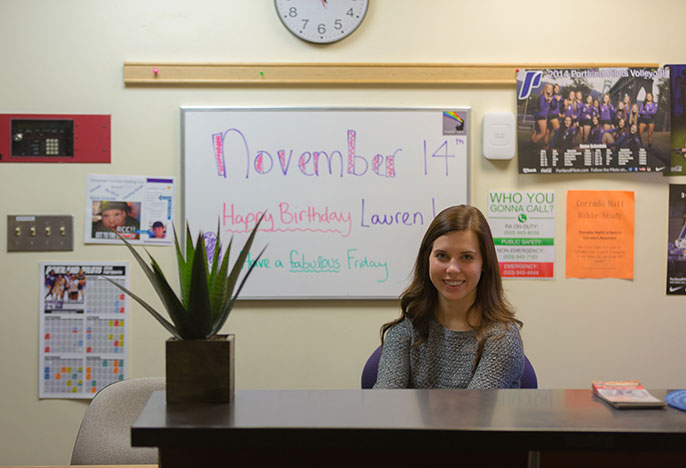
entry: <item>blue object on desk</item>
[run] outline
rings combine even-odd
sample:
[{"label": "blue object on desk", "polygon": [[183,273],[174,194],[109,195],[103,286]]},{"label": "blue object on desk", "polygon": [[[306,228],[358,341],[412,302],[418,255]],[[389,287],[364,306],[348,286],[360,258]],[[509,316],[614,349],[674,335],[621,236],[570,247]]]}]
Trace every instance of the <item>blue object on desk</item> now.
[{"label": "blue object on desk", "polygon": [[666,403],[673,407],[686,412],[686,390],[677,390],[669,393],[665,396]]}]

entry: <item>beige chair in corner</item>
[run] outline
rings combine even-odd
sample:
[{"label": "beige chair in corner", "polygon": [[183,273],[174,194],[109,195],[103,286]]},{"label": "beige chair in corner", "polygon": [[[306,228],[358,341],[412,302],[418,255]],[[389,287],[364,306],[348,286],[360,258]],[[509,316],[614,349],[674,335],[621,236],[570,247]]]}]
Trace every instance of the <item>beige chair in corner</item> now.
[{"label": "beige chair in corner", "polygon": [[71,465],[113,465],[136,464],[158,464],[158,452],[156,448],[131,447],[131,427],[154,390],[165,390],[165,380],[162,376],[152,378],[133,378],[111,384],[99,391],[92,400],[83,418],[74,446],[71,461]]}]

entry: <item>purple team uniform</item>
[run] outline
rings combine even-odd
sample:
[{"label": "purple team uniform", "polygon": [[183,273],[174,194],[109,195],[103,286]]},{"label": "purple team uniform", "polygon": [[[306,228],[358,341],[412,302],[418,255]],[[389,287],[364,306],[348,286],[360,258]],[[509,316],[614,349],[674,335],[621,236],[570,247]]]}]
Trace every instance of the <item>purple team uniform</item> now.
[{"label": "purple team uniform", "polygon": [[615,112],[614,107],[610,104],[600,104],[600,119],[601,123],[606,124],[612,124],[612,117]]},{"label": "purple team uniform", "polygon": [[624,132],[620,136],[615,143],[609,146],[616,148],[631,148],[632,152],[636,152],[642,147],[642,143],[640,138],[638,134],[631,135],[631,134]]},{"label": "purple team uniform", "polygon": [[648,124],[654,123],[654,118],[658,108],[657,104],[654,102],[646,102],[644,101],[641,105],[639,111],[639,123],[643,123]]},{"label": "purple team uniform", "polygon": [[549,115],[548,113],[550,119],[559,119],[559,114],[561,113],[561,109],[562,103],[560,94],[555,94],[552,99],[549,105]]},{"label": "purple team uniform", "polygon": [[541,93],[539,97],[539,106],[538,110],[535,115],[535,120],[547,120],[550,109],[550,102],[546,98],[545,94]]},{"label": "purple team uniform", "polygon": [[600,125],[595,126],[597,127],[592,128],[590,133],[589,136],[589,142],[592,144],[601,144],[602,142],[603,137],[606,132],[602,126]]},{"label": "purple team uniform", "polygon": [[578,105],[575,106],[576,102],[576,100],[574,103],[570,103],[565,110],[565,116],[569,116],[572,120],[572,123],[576,123],[578,121],[579,117],[580,110],[580,106]]},{"label": "purple team uniform", "polygon": [[592,104],[584,104],[581,108],[581,112],[580,121],[581,125],[591,125],[592,121],[592,117],[594,112],[594,109]]},{"label": "purple team uniform", "polygon": [[553,139],[551,143],[551,148],[559,149],[563,151],[572,147],[574,138],[577,133],[576,127],[572,126],[566,130],[562,127],[558,128],[555,132]]}]

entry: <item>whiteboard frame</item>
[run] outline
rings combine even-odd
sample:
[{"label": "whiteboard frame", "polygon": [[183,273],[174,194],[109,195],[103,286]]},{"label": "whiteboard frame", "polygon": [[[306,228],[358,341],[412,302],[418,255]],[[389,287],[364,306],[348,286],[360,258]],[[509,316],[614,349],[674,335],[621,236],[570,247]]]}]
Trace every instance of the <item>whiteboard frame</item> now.
[{"label": "whiteboard frame", "polygon": [[[359,112],[390,112],[399,111],[412,112],[443,111],[447,109],[454,109],[466,112],[468,122],[466,152],[466,203],[471,205],[471,164],[472,122],[472,106],[453,106],[448,105],[438,107],[434,106],[428,107],[392,107],[316,106],[180,106],[180,128],[181,132],[180,139],[180,178],[179,176],[181,218],[183,222],[183,232],[185,232],[187,222],[186,209],[186,186],[185,167],[186,159],[185,148],[186,138],[185,115],[192,112],[255,111],[328,111],[342,112],[346,111]],[[236,300],[243,301],[299,301],[303,300],[312,301],[350,300],[355,301],[397,301],[401,297],[377,296],[296,296],[274,297],[252,296],[241,296]],[[185,235],[181,235],[182,252],[185,252]],[[408,278],[412,272],[408,271]]]}]

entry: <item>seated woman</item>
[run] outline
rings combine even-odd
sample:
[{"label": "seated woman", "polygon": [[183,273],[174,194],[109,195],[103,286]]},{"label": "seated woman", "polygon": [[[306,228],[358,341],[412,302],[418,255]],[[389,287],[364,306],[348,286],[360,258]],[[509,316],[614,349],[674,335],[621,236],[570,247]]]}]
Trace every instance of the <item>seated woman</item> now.
[{"label": "seated woman", "polygon": [[598,116],[592,116],[592,123],[591,130],[589,136],[589,144],[599,144],[603,143],[603,137],[605,133],[604,127],[600,124]]},{"label": "seated woman", "polygon": [[550,143],[550,149],[556,149],[563,152],[574,147],[574,141],[577,134],[578,127],[573,125],[573,121],[570,116],[565,116],[562,126],[561,126],[556,130]]},{"label": "seated woman", "polygon": [[627,148],[631,150],[632,154],[638,155],[640,149],[643,147],[637,125],[633,124],[630,128],[628,132],[624,132],[619,137],[613,144],[608,146],[614,149],[618,149]]},{"label": "seated woman", "polygon": [[420,246],[415,265],[412,283],[401,295],[401,317],[381,327],[383,349],[375,388],[519,388],[525,360],[519,329],[522,325],[504,296],[498,261],[491,232],[485,217],[477,208],[461,205],[448,208],[437,215],[426,232]]},{"label": "seated woman", "polygon": [[624,119],[619,119],[617,127],[612,127],[604,131],[602,138],[602,143],[605,144],[609,147],[611,147],[627,133],[626,122]]}]

